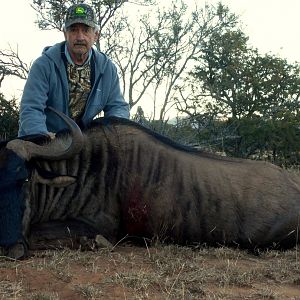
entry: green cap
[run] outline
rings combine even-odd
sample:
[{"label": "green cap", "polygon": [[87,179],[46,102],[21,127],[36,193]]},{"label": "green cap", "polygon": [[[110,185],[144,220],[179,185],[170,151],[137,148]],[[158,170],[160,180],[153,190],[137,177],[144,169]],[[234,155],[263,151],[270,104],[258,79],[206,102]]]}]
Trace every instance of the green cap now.
[{"label": "green cap", "polygon": [[96,23],[94,11],[93,11],[92,7],[86,4],[82,3],[78,4],[76,4],[71,6],[67,11],[65,21],[65,28],[66,28],[76,23],[82,23],[94,28],[96,27]]}]

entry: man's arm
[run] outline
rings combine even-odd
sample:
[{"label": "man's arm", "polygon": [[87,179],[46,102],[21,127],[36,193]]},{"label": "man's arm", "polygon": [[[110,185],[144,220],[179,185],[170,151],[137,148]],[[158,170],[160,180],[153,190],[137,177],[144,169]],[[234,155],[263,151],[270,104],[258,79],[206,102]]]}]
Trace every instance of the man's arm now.
[{"label": "man's arm", "polygon": [[34,62],[32,66],[27,80],[24,89],[21,101],[20,109],[19,128],[19,136],[27,135],[32,134],[49,134],[46,126],[46,118],[44,110],[45,110],[48,96],[49,88],[49,80],[47,76],[45,68],[42,63],[42,59],[40,58]]}]

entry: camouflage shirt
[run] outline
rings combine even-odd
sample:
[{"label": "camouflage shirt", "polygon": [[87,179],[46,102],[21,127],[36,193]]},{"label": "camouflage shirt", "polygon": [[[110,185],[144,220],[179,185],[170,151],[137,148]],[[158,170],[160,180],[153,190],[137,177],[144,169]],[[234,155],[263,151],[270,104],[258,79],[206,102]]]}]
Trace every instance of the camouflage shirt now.
[{"label": "camouflage shirt", "polygon": [[78,123],[81,119],[82,115],[84,114],[85,108],[86,103],[91,89],[91,71],[90,62],[82,66],[73,65],[67,62],[67,70],[69,86],[69,109],[71,118],[75,120]]}]

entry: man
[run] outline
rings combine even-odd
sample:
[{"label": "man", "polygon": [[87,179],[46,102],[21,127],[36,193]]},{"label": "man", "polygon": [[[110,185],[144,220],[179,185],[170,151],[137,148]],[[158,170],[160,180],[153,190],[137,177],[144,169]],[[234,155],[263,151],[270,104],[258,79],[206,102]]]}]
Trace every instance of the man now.
[{"label": "man", "polygon": [[[82,127],[88,125],[96,115],[103,111],[105,116],[115,116],[129,118],[129,107],[121,94],[116,67],[106,55],[92,48],[99,35],[99,28],[96,23],[94,12],[90,6],[82,3],[72,6],[68,9],[63,30],[65,41],[44,49],[43,54],[33,63],[24,89],[20,107],[19,136],[36,134],[47,135],[54,139],[56,132],[65,128],[65,124],[57,117],[46,110],[46,106],[51,106],[71,117]],[[16,259],[21,259],[27,257],[27,246],[22,236],[22,219],[24,206],[23,201],[22,185],[28,176],[24,161],[16,157],[13,164],[8,170],[7,178],[14,178],[13,182],[4,182],[0,188],[0,254]]]},{"label": "man", "polygon": [[77,4],[71,6],[67,11],[63,32],[66,41],[44,49],[43,54],[33,63],[26,83],[21,101],[19,127],[19,136],[34,134],[47,134],[51,136],[65,126],[59,118],[44,110],[49,105],[71,117],[80,125],[85,127],[90,121],[103,110],[105,116],[115,116],[129,118],[129,107],[121,94],[116,67],[106,55],[96,50],[92,46],[99,36],[99,28],[96,23],[94,11],[88,4]]}]

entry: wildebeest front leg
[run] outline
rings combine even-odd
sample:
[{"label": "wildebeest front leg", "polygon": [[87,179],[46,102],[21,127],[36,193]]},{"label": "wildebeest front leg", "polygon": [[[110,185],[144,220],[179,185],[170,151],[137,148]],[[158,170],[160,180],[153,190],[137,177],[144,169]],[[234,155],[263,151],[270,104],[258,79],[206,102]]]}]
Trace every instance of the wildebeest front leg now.
[{"label": "wildebeest front leg", "polygon": [[51,221],[44,223],[40,223],[32,225],[30,229],[30,233],[28,237],[29,246],[31,250],[46,249],[51,249],[62,248],[66,247],[74,249],[79,249],[92,250],[98,248],[113,248],[113,245],[99,233],[96,229],[79,220],[71,219],[70,220],[58,221]]}]

